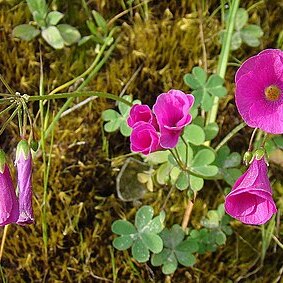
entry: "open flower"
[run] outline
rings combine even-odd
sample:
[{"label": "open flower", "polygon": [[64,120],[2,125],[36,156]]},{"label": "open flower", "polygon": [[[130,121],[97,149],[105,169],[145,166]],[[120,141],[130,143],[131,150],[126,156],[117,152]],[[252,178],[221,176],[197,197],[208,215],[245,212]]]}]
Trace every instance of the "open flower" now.
[{"label": "open flower", "polygon": [[238,110],[245,122],[251,127],[257,127],[269,133],[278,134],[283,133],[283,51],[276,49],[267,49],[257,55],[250,58],[244,62],[235,75],[236,89],[235,99]]},{"label": "open flower", "polygon": [[163,148],[172,148],[176,146],[178,142],[179,137],[182,132],[184,127],[192,121],[192,117],[189,113],[189,111],[193,105],[194,101],[194,97],[190,94],[186,94],[179,90],[172,89],[167,93],[163,93],[159,95],[153,107],[153,111],[156,116],[157,120],[160,130],[161,135],[160,139],[160,143]]},{"label": "open flower", "polygon": [[135,152],[139,152],[144,154],[146,155],[150,153],[158,150],[161,149],[160,144],[160,136],[159,134],[154,127],[154,126],[149,123],[145,122],[142,121],[135,124],[135,127],[134,127],[130,137],[131,146],[131,150]]},{"label": "open flower", "polygon": [[133,128],[136,123],[139,122],[143,121],[146,122],[151,123],[153,119],[153,114],[149,106],[147,105],[142,105],[137,104],[133,105],[130,111],[129,116],[127,120],[128,125],[132,128]]},{"label": "open flower", "polygon": [[267,166],[263,156],[261,159],[255,158],[248,169],[235,183],[230,193],[226,196],[225,203],[225,209],[228,214],[246,224],[257,225],[263,224],[267,222],[277,210],[274,202],[272,198],[272,191],[267,173]]},{"label": "open flower", "polygon": [[1,149],[0,152],[0,196],[1,194],[0,203],[0,226],[3,226],[11,223],[15,223],[17,220],[19,216],[19,205],[10,173],[8,165],[7,166],[5,158],[5,154]]},{"label": "open flower", "polygon": [[32,205],[32,159],[29,145],[28,145],[27,141],[23,140],[19,142],[17,147],[16,158],[16,163],[18,175],[18,181],[17,179],[19,194],[18,193],[19,201],[19,217],[16,223],[22,225],[26,224],[30,224],[34,222],[33,210]]}]

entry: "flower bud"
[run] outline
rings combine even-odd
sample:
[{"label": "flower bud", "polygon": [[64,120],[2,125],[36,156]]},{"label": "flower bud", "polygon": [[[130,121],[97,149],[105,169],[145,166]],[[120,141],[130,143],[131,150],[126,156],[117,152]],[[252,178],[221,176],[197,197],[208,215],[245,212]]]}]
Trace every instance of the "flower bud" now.
[{"label": "flower bud", "polygon": [[251,151],[247,151],[247,153],[246,151],[243,157],[243,163],[247,166],[249,165],[253,158],[253,155]]},{"label": "flower bud", "polygon": [[16,163],[18,178],[17,182],[19,194],[18,193],[19,201],[19,218],[17,224],[23,225],[26,224],[30,224],[34,221],[32,205],[32,158],[30,148],[27,141],[23,140],[18,143],[16,154]]},{"label": "flower bud", "polygon": [[19,216],[19,204],[16,195],[9,168],[7,164],[6,163],[5,153],[1,149],[0,151],[0,196],[1,194],[0,203],[0,226],[3,226],[12,223],[16,222]]},{"label": "flower bud", "polygon": [[260,160],[264,157],[265,153],[265,149],[261,147],[262,148],[259,148],[256,150],[254,155],[257,160]]}]

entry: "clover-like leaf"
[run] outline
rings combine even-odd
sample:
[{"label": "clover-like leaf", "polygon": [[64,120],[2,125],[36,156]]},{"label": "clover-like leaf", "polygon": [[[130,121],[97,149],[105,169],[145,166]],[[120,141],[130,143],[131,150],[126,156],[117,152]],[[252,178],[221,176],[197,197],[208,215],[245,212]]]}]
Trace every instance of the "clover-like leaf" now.
[{"label": "clover-like leaf", "polygon": [[190,178],[190,187],[194,192],[199,191],[203,188],[204,184],[204,179],[202,179],[202,178],[191,175],[189,178]]},{"label": "clover-like leaf", "polygon": [[187,126],[184,131],[184,136],[185,140],[192,144],[197,145],[201,145],[205,140],[205,133],[201,126],[195,124],[191,124]]},{"label": "clover-like leaf", "polygon": [[49,45],[51,46],[55,49],[62,49],[64,46],[64,40],[59,31],[57,27],[54,26],[50,26],[45,29],[42,30],[42,36]]},{"label": "clover-like leaf", "polygon": [[60,20],[64,17],[64,14],[58,11],[52,11],[47,14],[46,21],[48,25],[57,25]]},{"label": "clover-like leaf", "polygon": [[152,219],[153,215],[153,208],[149,206],[143,206],[137,211],[135,219],[135,226],[128,221],[124,220],[119,220],[115,221],[112,225],[112,231],[120,236],[113,240],[113,246],[119,250],[125,250],[131,247],[133,257],[140,262],[146,262],[149,258],[150,252],[158,253],[162,251],[163,247],[163,242],[161,238],[158,234],[161,232],[164,227],[163,223],[165,218],[165,214],[166,213],[162,212],[157,216]]},{"label": "clover-like leaf", "polygon": [[217,123],[215,122],[211,123],[209,123],[209,124],[205,126],[204,130],[205,134],[205,140],[208,141],[209,141],[215,138],[217,135],[219,131],[219,128]]},{"label": "clover-like leaf", "polygon": [[57,27],[64,41],[64,44],[68,46],[69,46],[79,41],[81,38],[80,32],[74,27],[70,25],[66,24],[58,24]]},{"label": "clover-like leaf", "polygon": [[226,89],[223,85],[224,81],[220,76],[216,74],[212,74],[207,81],[207,74],[202,68],[198,67],[194,67],[191,74],[186,74],[183,81],[193,89],[192,95],[193,94],[195,98],[194,108],[195,107],[201,104],[201,108],[206,111],[210,110],[213,104],[213,100],[215,96],[222,97],[227,93]]},{"label": "clover-like leaf", "polygon": [[248,12],[243,8],[239,8],[237,11],[235,19],[235,29],[237,30],[241,30],[246,24],[248,20]]},{"label": "clover-like leaf", "polygon": [[162,251],[157,254],[153,254],[151,258],[151,263],[155,266],[162,266],[162,272],[165,274],[169,274],[174,273],[178,266],[178,262],[185,266],[192,266],[195,262],[195,258],[191,253],[198,251],[198,245],[196,240],[190,239],[184,240],[185,234],[183,230],[178,224],[174,224],[171,229],[164,229],[160,235],[163,241],[164,247]]},{"label": "clover-like leaf", "polygon": [[187,173],[188,172],[181,171],[178,177],[176,182],[176,186],[178,189],[182,191],[188,188],[189,186],[189,177]]},{"label": "clover-like leaf", "polygon": [[13,37],[15,37],[19,38],[23,40],[29,41],[31,40],[40,34],[40,31],[36,28],[35,27],[28,24],[21,24],[23,25],[19,25],[14,28],[12,33]]}]

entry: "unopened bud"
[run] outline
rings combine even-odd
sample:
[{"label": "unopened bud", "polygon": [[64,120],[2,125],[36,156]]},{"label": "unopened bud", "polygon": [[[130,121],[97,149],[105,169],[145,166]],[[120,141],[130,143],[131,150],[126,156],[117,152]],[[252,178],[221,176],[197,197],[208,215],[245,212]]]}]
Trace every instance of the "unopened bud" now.
[{"label": "unopened bud", "polygon": [[257,149],[254,154],[255,158],[258,160],[262,159],[264,157],[265,153],[265,149],[261,147],[262,148]]},{"label": "unopened bud", "polygon": [[243,157],[243,163],[247,166],[249,165],[253,158],[253,155],[251,151],[247,151],[247,153],[246,151]]}]

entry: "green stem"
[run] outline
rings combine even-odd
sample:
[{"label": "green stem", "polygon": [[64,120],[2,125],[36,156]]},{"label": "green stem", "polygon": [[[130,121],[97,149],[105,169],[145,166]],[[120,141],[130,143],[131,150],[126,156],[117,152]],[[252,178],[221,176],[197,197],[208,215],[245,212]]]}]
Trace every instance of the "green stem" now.
[{"label": "green stem", "polygon": [[2,134],[10,121],[13,120],[13,119],[16,115],[20,109],[21,107],[21,105],[19,105],[14,111],[11,115],[4,123],[1,129],[0,130],[0,135]]},{"label": "green stem", "polygon": [[181,138],[184,144],[185,144],[186,150],[186,158],[185,156],[186,160],[185,158],[186,166],[188,166],[188,156],[189,158],[188,154],[189,146],[185,139],[184,138],[182,134],[181,137]]},{"label": "green stem", "polygon": [[0,112],[0,116],[4,114],[13,108],[17,105],[17,102],[12,103],[10,106],[9,106]]},{"label": "green stem", "polygon": [[11,95],[14,95],[15,93],[4,78],[0,73],[0,79],[4,85]]},{"label": "green stem", "polygon": [[[87,80],[82,83],[78,88],[77,91],[79,91],[84,87],[86,86],[86,81],[88,82],[88,79],[93,77],[100,69],[104,64],[111,54],[113,50],[116,45],[116,43],[114,43],[107,51],[104,57],[96,66],[91,73],[87,79]],[[74,97],[69,97],[68,99],[55,116],[53,120],[46,130],[45,133],[45,138],[49,135],[51,131],[55,126],[59,120],[61,116],[62,113],[67,109],[74,99]]]},{"label": "green stem", "polygon": [[80,92],[76,91],[77,92],[65,93],[61,93],[49,95],[45,95],[31,96],[27,97],[26,100],[27,102],[32,101],[46,100],[59,99],[73,98],[82,97],[94,96],[98,97],[111,99],[117,101],[119,101],[130,106],[132,106],[132,103],[118,96],[108,93],[101,92],[89,91]]},{"label": "green stem", "polygon": [[[233,0],[231,6],[229,14],[227,26],[227,30],[225,34],[223,43],[219,59],[217,71],[218,75],[224,78],[225,76],[228,60],[230,49],[231,41],[235,23],[236,15],[239,6],[240,0]],[[208,113],[207,124],[215,122],[217,114],[219,103],[219,99],[218,97],[214,97],[214,101],[213,106],[210,112]]]},{"label": "green stem", "polygon": [[[80,75],[73,79],[56,88],[48,94],[51,95],[57,93],[62,90],[72,85],[78,80],[81,78],[83,78],[91,73],[96,66],[105,50],[106,49],[108,40],[106,39],[104,44],[99,51],[95,59],[88,69]],[[111,38],[116,29],[114,27],[109,34],[107,38]]]},{"label": "green stem", "polygon": [[242,123],[235,127],[229,134],[225,136],[221,142],[219,143],[215,149],[216,152],[225,144],[238,132],[246,126],[246,125],[243,121]]}]

